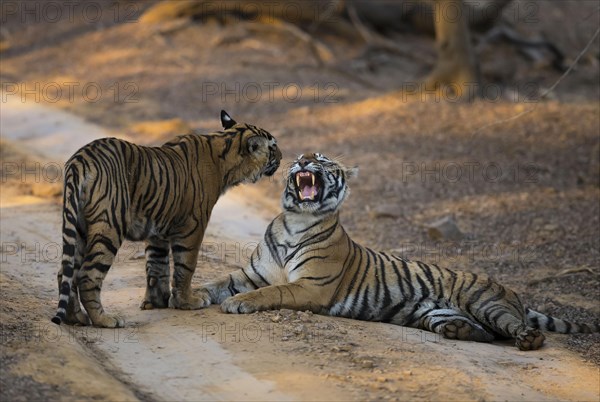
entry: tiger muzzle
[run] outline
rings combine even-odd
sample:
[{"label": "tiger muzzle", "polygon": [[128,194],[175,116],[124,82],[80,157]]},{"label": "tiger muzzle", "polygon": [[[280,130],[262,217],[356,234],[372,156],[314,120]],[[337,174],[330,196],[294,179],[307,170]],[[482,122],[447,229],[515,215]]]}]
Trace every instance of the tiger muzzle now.
[{"label": "tiger muzzle", "polygon": [[269,162],[264,172],[265,176],[271,176],[276,172],[280,165],[280,163],[282,156],[281,151],[277,148],[271,150],[271,156]]},{"label": "tiger muzzle", "polygon": [[271,161],[267,167],[266,166],[265,173],[263,173],[267,176],[271,176],[276,172],[279,167],[280,163],[279,161]]}]

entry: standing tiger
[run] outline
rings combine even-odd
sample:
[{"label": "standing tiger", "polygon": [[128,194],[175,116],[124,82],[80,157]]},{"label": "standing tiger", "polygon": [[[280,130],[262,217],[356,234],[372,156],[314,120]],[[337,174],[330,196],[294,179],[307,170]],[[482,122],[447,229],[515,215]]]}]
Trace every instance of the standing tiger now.
[{"label": "standing tiger", "polygon": [[600,331],[600,326],[569,323],[525,308],[515,293],[485,276],[441,268],[434,264],[427,264],[372,250],[353,242],[339,222],[339,208],[349,192],[347,180],[357,174],[357,168],[349,169],[318,153],[300,157],[291,165],[282,199],[284,212],[275,218],[268,227],[263,239],[252,254],[248,266],[201,288],[199,294],[206,304],[221,303],[222,311],[232,313],[250,313],[254,311],[285,308],[365,320],[386,322],[428,330],[452,339],[491,342],[496,336],[516,339],[516,346],[522,350],[540,349],[545,338],[540,329],[564,333]]},{"label": "standing tiger", "polygon": [[[250,125],[237,123],[223,110],[221,120],[224,131],[206,135],[192,134],[180,136],[159,147],[144,147],[114,138],[99,139],[83,147],[70,158],[65,167],[63,223],[63,249],[62,266],[58,273],[59,299],[57,313],[51,320],[58,325],[62,322],[87,325],[90,318],[93,325],[103,327],[122,327],[124,323],[120,317],[107,314],[103,309],[100,298],[102,283],[124,239],[137,241],[146,240],[146,264],[147,286],[141,308],[168,307],[183,309],[195,309],[203,307],[203,301],[191,293],[191,279],[196,267],[199,248],[213,208],[219,197],[229,188],[243,182],[255,182],[264,175],[272,176],[280,165],[281,153],[273,136],[263,129]],[[171,293],[169,287],[169,249],[174,259],[173,287]],[[88,315],[80,309],[80,299]]]}]

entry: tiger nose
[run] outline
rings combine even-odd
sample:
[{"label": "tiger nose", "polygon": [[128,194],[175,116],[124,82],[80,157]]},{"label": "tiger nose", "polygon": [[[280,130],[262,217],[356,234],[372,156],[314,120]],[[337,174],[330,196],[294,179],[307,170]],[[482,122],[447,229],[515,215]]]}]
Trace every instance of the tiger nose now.
[{"label": "tiger nose", "polygon": [[298,163],[302,169],[303,168],[305,167],[311,162],[308,159],[304,158],[303,158],[299,160]]}]

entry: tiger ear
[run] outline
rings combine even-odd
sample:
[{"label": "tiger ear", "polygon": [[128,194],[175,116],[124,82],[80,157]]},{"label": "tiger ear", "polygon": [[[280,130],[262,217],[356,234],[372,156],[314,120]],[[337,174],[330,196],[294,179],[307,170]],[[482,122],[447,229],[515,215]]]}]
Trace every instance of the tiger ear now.
[{"label": "tiger ear", "polygon": [[221,110],[221,116],[220,114],[221,121],[223,128],[227,130],[237,124],[237,122],[230,117],[228,113],[224,110]]},{"label": "tiger ear", "polygon": [[352,179],[358,177],[359,170],[358,166],[357,166],[350,168],[346,169],[346,175],[347,179]]}]

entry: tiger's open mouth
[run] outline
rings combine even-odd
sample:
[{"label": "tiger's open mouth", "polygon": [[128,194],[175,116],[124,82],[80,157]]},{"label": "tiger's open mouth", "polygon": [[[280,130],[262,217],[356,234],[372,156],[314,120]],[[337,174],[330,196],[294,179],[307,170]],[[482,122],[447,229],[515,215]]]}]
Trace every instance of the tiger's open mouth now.
[{"label": "tiger's open mouth", "polygon": [[320,198],[322,191],[322,186],[318,177],[313,173],[309,171],[301,171],[296,173],[295,177],[296,191],[300,202],[312,202],[316,201]]}]

